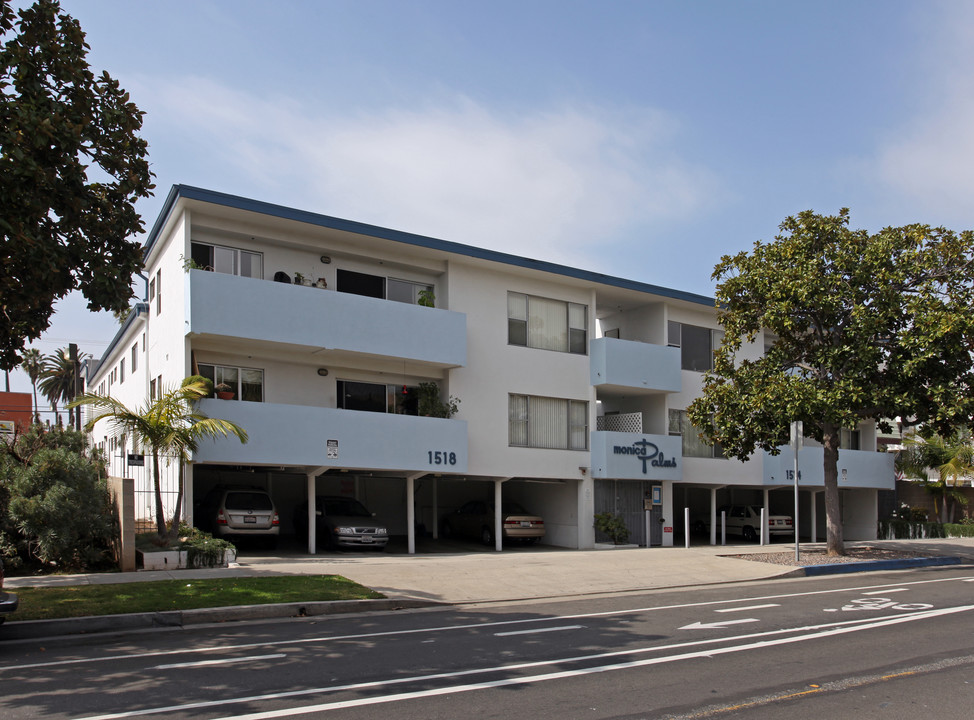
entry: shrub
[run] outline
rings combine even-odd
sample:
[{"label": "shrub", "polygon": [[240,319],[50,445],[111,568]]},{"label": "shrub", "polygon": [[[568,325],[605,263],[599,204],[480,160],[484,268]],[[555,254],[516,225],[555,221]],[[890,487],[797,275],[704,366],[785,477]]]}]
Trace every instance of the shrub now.
[{"label": "shrub", "polygon": [[615,515],[609,512],[595,514],[594,519],[594,525],[595,529],[609,537],[615,545],[625,544],[628,540],[630,532],[621,516]]},{"label": "shrub", "polygon": [[915,522],[899,519],[880,521],[878,531],[878,539],[908,539],[941,538],[945,537],[945,527],[942,523],[924,522]]}]

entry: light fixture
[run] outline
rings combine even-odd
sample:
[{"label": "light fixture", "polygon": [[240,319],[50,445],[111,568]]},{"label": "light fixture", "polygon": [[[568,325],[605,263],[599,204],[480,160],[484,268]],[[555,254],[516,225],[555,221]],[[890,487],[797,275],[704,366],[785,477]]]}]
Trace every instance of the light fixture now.
[{"label": "light fixture", "polygon": [[327,368],[319,368],[318,367],[317,372],[318,375],[323,377],[328,376],[329,372]]},{"label": "light fixture", "polygon": [[330,256],[323,255],[321,256],[320,257],[320,261],[324,264],[330,264],[331,260]]}]

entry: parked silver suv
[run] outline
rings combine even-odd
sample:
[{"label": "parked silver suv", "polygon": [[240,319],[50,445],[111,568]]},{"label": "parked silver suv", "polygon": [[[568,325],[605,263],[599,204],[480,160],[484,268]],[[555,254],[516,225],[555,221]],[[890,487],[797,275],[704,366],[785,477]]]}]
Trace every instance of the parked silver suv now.
[{"label": "parked silver suv", "polygon": [[263,539],[272,548],[276,546],[280,530],[280,519],[275,505],[270,495],[266,490],[258,488],[230,487],[219,487],[210,492],[204,502],[204,518],[211,525],[213,536],[231,539],[258,538]]}]

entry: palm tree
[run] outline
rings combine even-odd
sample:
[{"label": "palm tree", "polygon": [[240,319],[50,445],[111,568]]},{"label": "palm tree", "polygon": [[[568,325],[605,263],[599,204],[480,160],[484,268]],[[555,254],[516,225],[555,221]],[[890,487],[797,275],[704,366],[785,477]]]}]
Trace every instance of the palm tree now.
[{"label": "palm tree", "polygon": [[[968,501],[958,488],[958,481],[974,474],[974,449],[968,429],[961,429],[949,437],[933,434],[926,437],[915,434],[904,438],[904,448],[897,457],[897,467],[903,472],[920,478],[928,492],[934,496],[934,513],[940,516],[940,522],[948,522],[948,518],[953,515],[953,506],[948,516],[948,508],[951,500],[964,505]],[[937,478],[931,477],[931,471],[935,471]],[[941,505],[938,511],[938,498]]]},{"label": "palm tree", "polygon": [[[76,393],[76,365],[70,358],[68,348],[60,348],[55,353],[43,357],[43,366],[40,376],[40,388],[42,393],[50,403],[56,418],[58,403],[62,401],[67,404],[74,400]],[[79,363],[91,355],[79,351],[77,359]],[[80,408],[73,410],[76,406],[72,405],[69,410],[80,413]],[[74,416],[69,413],[69,425]]]},{"label": "palm tree", "polygon": [[[86,393],[72,402],[68,407],[91,406],[96,412],[85,426],[89,433],[100,420],[108,420],[113,431],[124,432],[150,448],[152,458],[157,530],[160,538],[169,541],[175,538],[179,527],[184,479],[184,466],[203,439],[234,435],[244,443],[248,440],[247,431],[230,421],[208,417],[198,409],[198,400],[209,395],[209,389],[203,382],[194,382],[181,387],[167,390],[134,411],[112,397]],[[160,456],[175,457],[179,462],[179,480],[178,497],[173,517],[168,525],[164,513],[160,475]]]},{"label": "palm tree", "polygon": [[39,351],[34,348],[29,348],[24,351],[21,363],[21,367],[28,375],[32,383],[33,392],[34,414],[34,422],[40,424],[40,419],[39,408],[37,398],[37,384],[43,370],[43,359]]}]

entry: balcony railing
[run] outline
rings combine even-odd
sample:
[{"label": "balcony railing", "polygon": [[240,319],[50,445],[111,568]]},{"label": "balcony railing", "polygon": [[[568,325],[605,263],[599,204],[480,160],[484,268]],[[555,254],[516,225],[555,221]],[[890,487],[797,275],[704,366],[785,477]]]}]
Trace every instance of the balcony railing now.
[{"label": "balcony railing", "polygon": [[466,314],[309,287],[260,280],[192,269],[189,274],[190,291],[187,318],[188,333],[220,336],[423,362],[443,367],[458,367],[466,364]]},{"label": "balcony railing", "polygon": [[682,388],[679,349],[647,343],[603,337],[590,341],[591,382],[599,391],[637,393],[662,393],[679,392]]},{"label": "balcony railing", "polygon": [[203,443],[193,461],[239,465],[318,466],[367,470],[424,471],[444,473],[466,472],[468,449],[466,421],[316,407],[207,399],[201,402],[201,409],[209,416],[233,421],[245,429],[250,437],[248,443],[242,445],[234,436]]}]

